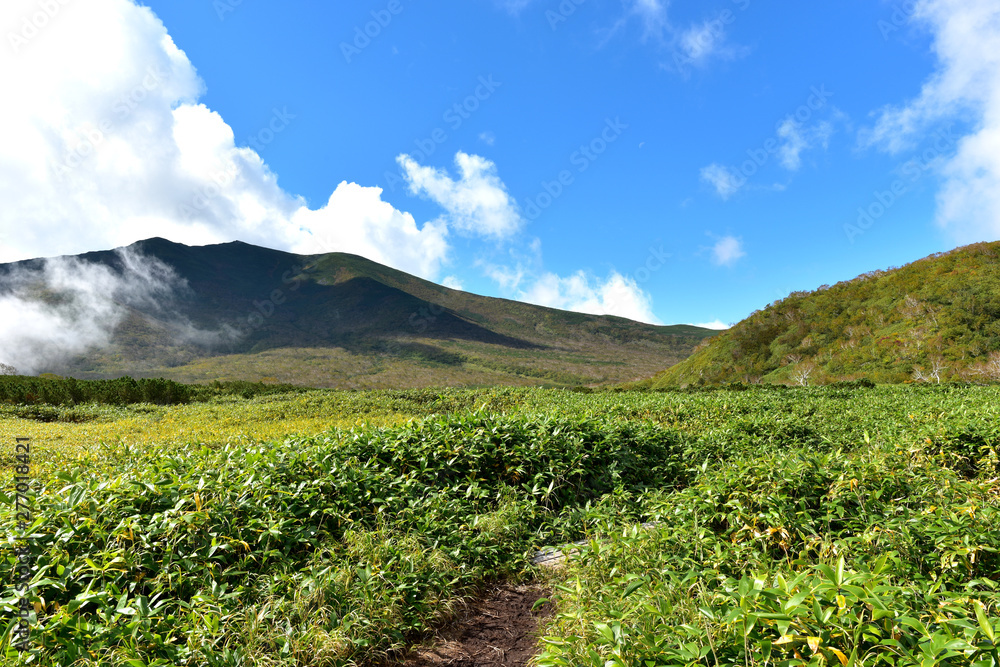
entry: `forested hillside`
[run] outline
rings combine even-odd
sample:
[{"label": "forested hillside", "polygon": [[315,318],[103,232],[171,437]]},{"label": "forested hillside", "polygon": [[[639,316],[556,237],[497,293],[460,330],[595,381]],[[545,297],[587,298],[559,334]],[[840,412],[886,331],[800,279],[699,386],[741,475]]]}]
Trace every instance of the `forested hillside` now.
[{"label": "forested hillside", "polygon": [[656,387],[695,384],[775,382],[779,383],[812,384],[865,378],[883,384],[909,381],[1000,380],[1000,242],[975,244],[927,257],[900,268],[873,271],[832,286],[823,286],[813,292],[797,292],[753,314],[723,334],[701,344],[693,356],[640,385]]}]

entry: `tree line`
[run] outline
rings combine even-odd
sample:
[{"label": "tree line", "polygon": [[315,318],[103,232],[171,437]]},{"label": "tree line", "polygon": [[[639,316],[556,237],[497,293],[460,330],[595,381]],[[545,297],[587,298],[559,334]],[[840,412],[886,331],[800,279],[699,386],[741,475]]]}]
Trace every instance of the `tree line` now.
[{"label": "tree line", "polygon": [[142,403],[161,405],[173,405],[208,400],[215,397],[232,395],[249,398],[260,395],[296,391],[305,391],[306,388],[283,384],[279,385],[242,381],[216,382],[206,385],[189,385],[162,378],[143,378],[137,379],[127,376],[114,379],[94,380],[80,380],[73,377],[0,375],[0,403],[20,405],[43,405],[66,406],[89,403],[123,406]]}]

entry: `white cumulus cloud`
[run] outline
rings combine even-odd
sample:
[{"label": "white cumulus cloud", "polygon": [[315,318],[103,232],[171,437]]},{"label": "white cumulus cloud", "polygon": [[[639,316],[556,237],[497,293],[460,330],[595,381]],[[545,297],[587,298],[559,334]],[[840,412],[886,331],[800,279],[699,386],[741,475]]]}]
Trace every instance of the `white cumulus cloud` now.
[{"label": "white cumulus cloud", "polygon": [[[0,89],[10,93],[0,112],[0,262],[121,247],[155,235],[192,246],[237,240],[300,253],[352,252],[432,280],[438,279],[450,256],[449,237],[454,233],[496,241],[511,240],[526,223],[493,162],[475,154],[456,153],[454,174],[399,156],[410,192],[435,202],[443,211],[439,218],[424,222],[382,200],[382,189],[344,181],[334,186],[326,203],[315,209],[280,185],[278,177],[261,158],[258,144],[285,140],[281,133],[295,131],[296,110],[276,106],[248,146],[239,141],[225,119],[200,101],[206,89],[194,66],[151,9],[132,0],[91,0],[64,4],[39,27],[31,23],[41,7],[37,0],[5,0],[0,6],[0,31],[7,43],[0,50]],[[655,322],[649,297],[632,279],[613,273],[603,281],[578,273],[566,278],[547,273],[542,280],[529,281],[522,270],[493,269],[491,276],[512,292],[557,307]],[[654,33],[666,27],[666,3],[659,0],[630,0],[626,10]],[[526,4],[515,0],[506,5],[513,11]],[[458,276],[448,276],[447,283],[460,286]],[[88,340],[101,340],[103,328]]]},{"label": "white cumulus cloud", "polygon": [[539,305],[598,315],[613,315],[651,324],[661,324],[653,313],[651,297],[631,278],[614,271],[604,280],[592,278],[581,270],[567,277],[563,277],[551,272],[539,276],[530,287],[520,295],[521,300]]},{"label": "white cumulus cloud", "polygon": [[470,155],[460,151],[456,154],[455,161],[460,177],[456,180],[442,170],[421,165],[408,155],[400,155],[396,160],[402,168],[411,193],[425,196],[445,209],[447,222],[456,229],[465,232],[498,239],[509,237],[521,228],[523,220],[516,202],[499,177],[494,163],[480,156]]},{"label": "white cumulus cloud", "polygon": [[446,287],[457,290],[462,290],[464,289],[462,280],[455,276],[447,276],[441,280],[441,284]]},{"label": "white cumulus cloud", "polygon": [[419,276],[432,277],[436,275],[449,250],[447,240],[448,228],[442,221],[432,221],[419,226],[411,214],[400,211],[381,199],[382,190],[378,187],[364,187],[354,183],[342,182],[331,195],[326,205],[315,211],[302,206],[293,215],[291,221],[294,226],[311,231],[305,236],[301,236],[291,247],[292,251],[303,254],[313,254],[331,249],[356,254]]},{"label": "white cumulus cloud", "polygon": [[731,266],[746,255],[743,245],[742,240],[736,237],[727,235],[718,239],[712,249],[712,260],[716,265],[723,266]]},{"label": "white cumulus cloud", "polygon": [[717,330],[725,330],[731,328],[729,325],[724,323],[720,320],[716,319],[716,320],[709,322],[693,324],[695,326],[708,329]]},{"label": "white cumulus cloud", "polygon": [[[240,240],[275,248],[315,253],[339,250],[354,252],[425,277],[435,278],[447,256],[446,225],[437,221],[421,224],[380,199],[381,190],[342,182],[322,209],[310,211],[303,199],[285,191],[255,149],[237,145],[231,128],[220,115],[198,102],[205,89],[193,66],[152,11],[129,0],[90,0],[86,3],[51,3],[59,9],[43,22],[39,3],[29,0],[6,0],[0,7],[0,31],[10,43],[0,50],[0,88],[18,92],[17,102],[0,105],[0,262],[125,246],[144,238],[159,236],[194,245]],[[272,140],[295,123],[295,111],[277,107],[257,137]],[[471,210],[462,227],[475,226]]]}]

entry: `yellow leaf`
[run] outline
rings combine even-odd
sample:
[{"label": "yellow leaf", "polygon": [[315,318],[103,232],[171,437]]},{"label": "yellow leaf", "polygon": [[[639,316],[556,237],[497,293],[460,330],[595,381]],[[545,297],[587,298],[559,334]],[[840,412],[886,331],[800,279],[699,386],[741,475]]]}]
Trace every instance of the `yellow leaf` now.
[{"label": "yellow leaf", "polygon": [[837,649],[833,648],[829,648],[828,650],[834,653],[844,667],[847,667],[848,663],[848,658],[844,653]]},{"label": "yellow leaf", "polygon": [[815,653],[818,651],[821,641],[820,637],[811,636],[807,638],[807,643],[812,652]]},{"label": "yellow leaf", "polygon": [[836,601],[839,609],[844,609],[846,606],[846,600],[845,596],[841,595],[836,595]]},{"label": "yellow leaf", "polygon": [[794,642],[795,638],[790,635],[781,635],[783,636],[772,644],[777,645],[781,645]]}]

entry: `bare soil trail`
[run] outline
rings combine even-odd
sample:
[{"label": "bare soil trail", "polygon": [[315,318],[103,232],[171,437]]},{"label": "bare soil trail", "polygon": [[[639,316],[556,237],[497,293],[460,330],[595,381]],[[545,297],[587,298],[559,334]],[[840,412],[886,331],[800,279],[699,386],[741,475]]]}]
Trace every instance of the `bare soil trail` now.
[{"label": "bare soil trail", "polygon": [[549,596],[542,586],[501,584],[487,592],[484,598],[471,604],[459,618],[439,630],[434,641],[422,646],[414,647],[401,667],[479,667],[484,666],[523,667],[538,651],[539,620],[552,614],[551,605],[545,604],[533,613],[532,608],[538,599]]}]

